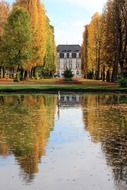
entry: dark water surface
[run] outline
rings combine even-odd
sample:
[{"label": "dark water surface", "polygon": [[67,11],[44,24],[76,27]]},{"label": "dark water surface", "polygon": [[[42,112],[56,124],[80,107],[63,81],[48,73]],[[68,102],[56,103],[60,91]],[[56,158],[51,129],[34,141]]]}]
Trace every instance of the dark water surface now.
[{"label": "dark water surface", "polygon": [[61,95],[61,97],[57,97],[56,95],[31,95],[27,96],[20,95],[16,96],[0,96],[0,190],[123,190],[127,189],[127,95]]}]

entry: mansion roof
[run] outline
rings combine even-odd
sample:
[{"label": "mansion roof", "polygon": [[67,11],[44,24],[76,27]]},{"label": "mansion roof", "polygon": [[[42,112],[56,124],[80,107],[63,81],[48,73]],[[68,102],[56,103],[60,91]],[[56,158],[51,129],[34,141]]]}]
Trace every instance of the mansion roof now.
[{"label": "mansion roof", "polygon": [[81,48],[81,46],[79,45],[58,45],[57,48],[57,52],[62,52],[60,53],[65,52],[80,52]]}]

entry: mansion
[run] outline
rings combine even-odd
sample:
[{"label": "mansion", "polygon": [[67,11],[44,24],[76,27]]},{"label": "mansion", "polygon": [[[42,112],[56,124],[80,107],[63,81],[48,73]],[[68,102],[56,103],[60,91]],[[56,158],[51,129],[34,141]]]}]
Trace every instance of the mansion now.
[{"label": "mansion", "polygon": [[80,45],[58,45],[57,48],[57,74],[59,77],[63,77],[63,74],[66,69],[66,68],[71,69],[72,73],[73,73],[74,77],[81,77],[81,49]]}]

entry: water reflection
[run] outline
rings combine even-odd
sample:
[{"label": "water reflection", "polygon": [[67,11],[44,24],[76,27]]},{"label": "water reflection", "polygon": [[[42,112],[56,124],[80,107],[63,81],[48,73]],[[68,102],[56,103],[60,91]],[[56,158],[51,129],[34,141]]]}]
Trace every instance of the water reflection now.
[{"label": "water reflection", "polygon": [[97,96],[91,95],[87,96],[84,96],[82,100],[83,115],[84,117],[85,130],[88,130],[91,136],[92,141],[95,143],[101,143],[102,149],[102,150],[105,154],[105,156],[107,161],[107,165],[111,166],[113,171],[114,179],[116,184],[116,188],[121,190],[126,189],[127,189],[127,96],[113,95]]},{"label": "water reflection", "polygon": [[38,164],[42,155],[45,155],[45,147],[47,143],[50,133],[54,126],[54,118],[56,103],[56,97],[52,96],[25,96],[2,96],[0,98],[0,155],[7,157],[9,154],[13,154],[21,168],[21,174],[26,181],[29,182],[34,178],[34,174],[38,173]]},{"label": "water reflection", "polygon": [[59,100],[60,102],[59,103],[61,107],[79,107],[81,104],[81,97],[82,96],[73,94],[71,95],[61,95]]},{"label": "water reflection", "polygon": [[[0,157],[9,159],[9,156],[14,157],[16,161],[15,166],[19,166],[20,174],[25,182],[30,185],[29,189],[33,190],[42,188],[50,190],[66,189],[81,190],[85,188],[88,190],[100,190],[105,189],[116,190],[118,189],[123,190],[127,189],[127,95],[59,95],[58,96],[52,95],[33,95],[26,96],[22,95],[16,96],[0,96]],[[26,190],[26,186],[19,185],[20,179],[15,187],[13,180],[13,188]],[[43,168],[40,167],[40,162],[42,161]],[[33,180],[36,175],[37,181]],[[5,187],[6,183],[2,186]],[[104,174],[100,173],[103,171]],[[97,164],[95,168],[95,163]]]}]

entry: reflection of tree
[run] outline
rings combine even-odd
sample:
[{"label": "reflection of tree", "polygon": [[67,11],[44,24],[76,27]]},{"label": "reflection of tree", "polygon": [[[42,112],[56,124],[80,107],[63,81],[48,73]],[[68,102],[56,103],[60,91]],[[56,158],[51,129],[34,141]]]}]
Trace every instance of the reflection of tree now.
[{"label": "reflection of tree", "polygon": [[7,155],[9,151],[15,155],[17,161],[23,170],[22,169],[23,174],[27,180],[33,179],[34,174],[38,172],[38,163],[40,160],[41,156],[45,154],[45,148],[50,132],[53,128],[54,124],[54,118],[56,101],[54,96],[15,96],[11,97],[10,96],[6,97],[0,97],[0,143],[0,155]]},{"label": "reflection of tree", "polygon": [[127,106],[126,101],[127,103],[127,97],[125,96],[110,95],[100,96],[93,95],[89,96],[84,96],[82,100],[82,104],[85,127],[89,132],[91,136],[93,142],[97,143],[101,143],[102,147],[102,149],[104,152],[106,156],[107,162],[107,164],[111,166],[113,171],[115,180],[117,184],[120,188],[122,190],[121,184],[122,186],[125,180],[126,183],[124,185],[127,189],[127,184],[126,186],[127,180]]},{"label": "reflection of tree", "polygon": [[3,134],[0,134],[0,155],[4,156],[5,157],[9,155],[9,153],[8,146],[7,146],[5,138]]}]

